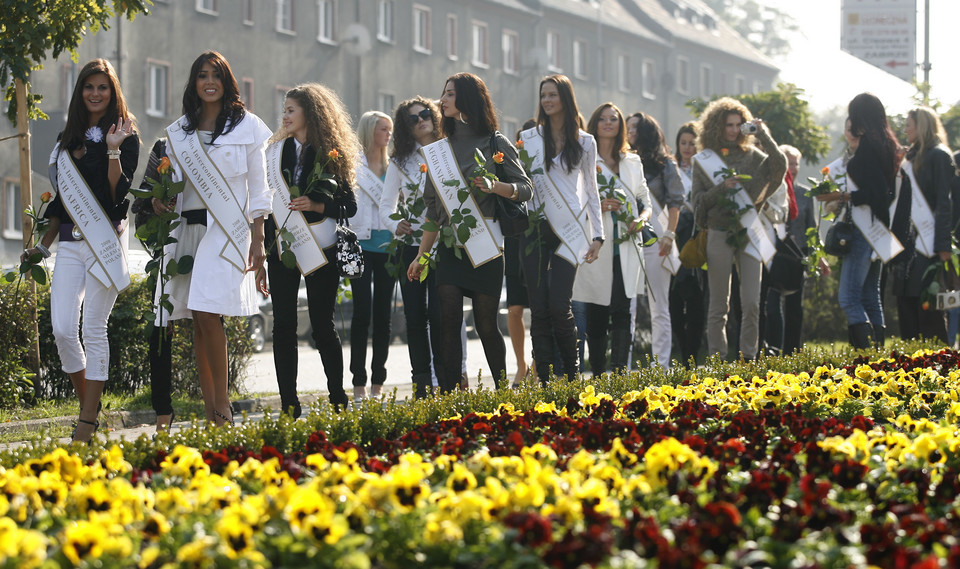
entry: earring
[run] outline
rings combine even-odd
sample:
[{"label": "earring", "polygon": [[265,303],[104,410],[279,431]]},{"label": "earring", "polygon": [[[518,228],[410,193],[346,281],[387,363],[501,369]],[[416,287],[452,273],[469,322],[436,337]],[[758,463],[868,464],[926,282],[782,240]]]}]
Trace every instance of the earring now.
[{"label": "earring", "polygon": [[467,124],[465,120],[463,119],[462,112],[458,112],[458,117],[461,123],[462,122],[463,124]]}]

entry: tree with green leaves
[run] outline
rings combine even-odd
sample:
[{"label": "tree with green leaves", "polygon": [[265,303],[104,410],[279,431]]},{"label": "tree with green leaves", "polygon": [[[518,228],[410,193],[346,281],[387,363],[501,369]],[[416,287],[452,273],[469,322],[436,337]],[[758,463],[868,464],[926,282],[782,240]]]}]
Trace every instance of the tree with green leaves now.
[{"label": "tree with green leaves", "polygon": [[707,5],[724,21],[761,52],[770,57],[786,55],[790,50],[790,36],[799,30],[797,23],[789,14],[760,0],[703,0]]},{"label": "tree with green leaves", "polygon": [[[89,31],[93,33],[109,27],[109,20],[116,16],[124,16],[132,21],[138,13],[146,13],[151,0],[0,0],[0,85],[6,86],[3,98],[9,102],[7,117],[18,130],[20,165],[21,210],[23,211],[23,231],[25,247],[32,245],[29,241],[33,235],[33,220],[26,212],[31,210],[32,198],[29,119],[47,119],[39,107],[43,95],[30,91],[30,75],[33,70],[41,69],[43,61],[48,57],[58,58],[65,50],[70,53],[74,61],[78,60],[77,48]],[[30,313],[28,317],[33,324],[34,343],[27,366],[35,373],[39,371],[39,351],[36,326],[35,284],[31,279],[28,286]],[[39,382],[34,382],[35,391],[39,394]]]},{"label": "tree with green leaves", "polygon": [[[808,102],[802,98],[804,90],[791,83],[779,83],[774,91],[731,96],[747,106],[755,117],[762,118],[769,128],[774,139],[779,143],[792,145],[798,149],[808,164],[814,164],[827,155],[831,147],[830,140],[825,128],[815,122]],[[686,104],[695,117],[699,117],[709,102],[701,99],[693,99]],[[722,96],[717,94],[714,99]]]}]

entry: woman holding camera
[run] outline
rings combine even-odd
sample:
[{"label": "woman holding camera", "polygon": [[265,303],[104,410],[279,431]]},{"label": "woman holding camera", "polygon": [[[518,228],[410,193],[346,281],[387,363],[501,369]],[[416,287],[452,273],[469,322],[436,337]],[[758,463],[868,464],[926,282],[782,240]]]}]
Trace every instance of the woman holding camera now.
[{"label": "woman holding camera", "polygon": [[[757,356],[759,335],[759,310],[762,262],[758,257],[769,254],[769,243],[759,242],[767,234],[760,232],[750,232],[751,238],[745,242],[737,238],[745,221],[740,211],[727,205],[740,191],[745,193],[748,207],[758,212],[767,199],[781,184],[786,171],[786,158],[761,120],[753,118],[749,110],[739,101],[725,96],[710,103],[701,115],[700,152],[694,158],[692,195],[697,225],[707,229],[707,255],[709,294],[709,305],[707,321],[708,352],[726,358],[728,349],[726,327],[730,300],[731,274],[735,261],[739,272],[742,316],[740,336],[740,347],[743,358],[752,359]],[[758,139],[763,150],[757,149],[753,138]]]}]

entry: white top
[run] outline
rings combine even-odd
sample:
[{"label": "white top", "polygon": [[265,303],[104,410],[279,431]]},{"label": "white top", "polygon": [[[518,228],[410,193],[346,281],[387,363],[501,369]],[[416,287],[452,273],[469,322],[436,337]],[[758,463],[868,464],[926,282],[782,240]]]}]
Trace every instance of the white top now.
[{"label": "white top", "polygon": [[[579,132],[579,142],[584,151],[579,166],[568,172],[560,155],[554,157],[549,173],[544,167],[544,173],[549,176],[569,207],[577,214],[586,209],[590,224],[591,233],[587,237],[591,239],[604,236],[596,173],[597,159],[597,146],[593,136],[583,130]],[[539,194],[551,190],[535,182],[532,208],[538,207],[540,203]],[[538,136],[542,137],[538,127],[534,127]]]},{"label": "white top", "polygon": [[[418,152],[422,145],[417,144],[412,153],[398,166],[397,160],[390,159],[384,181],[384,186],[379,205],[379,215],[381,224],[395,236],[400,221],[389,217],[398,210],[399,201],[406,201],[412,193],[407,184],[413,182],[419,182],[418,195],[422,198],[427,176],[419,171],[420,162]],[[414,231],[422,225],[424,219],[408,219]]]},{"label": "white top", "polygon": [[[371,236],[371,231],[388,229],[388,227],[382,223],[379,214],[379,203],[372,200],[368,194],[358,187],[355,192],[357,200],[357,212],[355,216],[350,219],[350,227],[357,235],[360,240],[369,239]],[[365,155],[361,153],[357,167],[369,169],[368,163]],[[371,172],[371,175],[379,180],[379,177]]]}]

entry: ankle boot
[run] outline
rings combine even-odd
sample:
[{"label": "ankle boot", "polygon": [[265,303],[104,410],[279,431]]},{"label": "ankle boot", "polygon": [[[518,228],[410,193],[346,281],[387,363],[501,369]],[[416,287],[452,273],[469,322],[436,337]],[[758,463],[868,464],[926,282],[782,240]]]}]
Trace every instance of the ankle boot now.
[{"label": "ankle boot", "polygon": [[873,328],[869,322],[865,322],[857,324],[848,327],[848,333],[852,347],[856,349],[868,349],[870,346],[870,338]]},{"label": "ankle boot", "polygon": [[629,330],[611,330],[611,346],[610,367],[612,371],[620,373],[627,369],[629,362],[628,363],[632,338]]},{"label": "ankle boot", "polygon": [[428,373],[415,375],[413,378],[414,388],[414,397],[417,399],[421,399],[427,397],[429,389],[432,385],[432,376]]},{"label": "ankle boot", "polygon": [[873,339],[875,347],[882,350],[884,348],[885,340],[885,326],[881,325],[873,325],[872,329],[873,331]]}]

